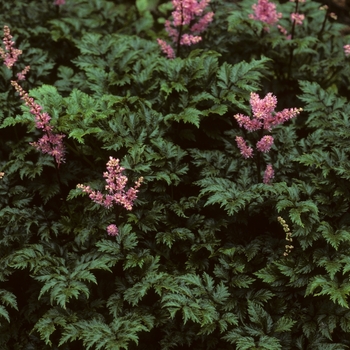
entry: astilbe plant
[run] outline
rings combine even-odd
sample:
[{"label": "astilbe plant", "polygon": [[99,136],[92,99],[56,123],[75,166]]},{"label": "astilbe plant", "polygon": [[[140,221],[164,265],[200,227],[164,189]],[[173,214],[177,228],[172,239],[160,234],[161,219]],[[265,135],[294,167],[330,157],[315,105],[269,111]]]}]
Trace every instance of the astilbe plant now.
[{"label": "astilbe plant", "polygon": [[[274,142],[273,136],[269,135],[261,136],[264,130],[270,132],[272,128],[285,122],[297,116],[303,110],[300,108],[294,108],[284,109],[279,112],[274,112],[277,105],[277,97],[270,93],[269,93],[261,100],[258,94],[252,92],[250,95],[250,103],[253,114],[253,118],[251,118],[242,114],[235,114],[234,117],[237,121],[240,127],[242,127],[249,132],[260,131],[260,140],[256,142],[256,147],[259,152],[265,153],[269,152]],[[241,153],[244,158],[249,158],[253,157],[253,150],[241,136],[236,136],[236,141]],[[274,175],[272,164],[268,164],[265,171],[263,181],[266,184],[270,183]],[[258,178],[260,178],[260,158],[258,153],[257,167],[258,169]]]},{"label": "astilbe plant", "polygon": [[45,112],[42,112],[42,107],[34,101],[34,99],[30,97],[26,91],[21,87],[17,81],[11,81],[11,83],[19,94],[21,98],[30,109],[30,113],[35,116],[35,124],[37,128],[43,130],[44,134],[37,142],[32,142],[31,145],[45,154],[48,154],[54,157],[58,168],[61,163],[65,161],[64,155],[65,149],[63,142],[65,135],[61,134],[57,134],[53,132],[53,127],[50,123],[51,118],[49,114]]},{"label": "astilbe plant", "polygon": [[[129,188],[126,192],[125,188],[128,178],[123,174],[124,168],[119,165],[119,160],[112,157],[110,157],[106,165],[107,171],[103,175],[107,184],[104,189],[108,192],[105,195],[98,191],[93,190],[88,186],[79,183],[76,188],[82,189],[84,192],[89,194],[90,199],[96,203],[101,205],[108,209],[112,207],[114,203],[121,205],[126,209],[130,211],[132,208],[137,195],[138,189],[143,181],[143,177],[141,177],[135,182],[135,186]],[[112,224],[107,227],[107,233],[112,236],[116,236],[118,233],[118,227],[114,224]]]},{"label": "astilbe plant", "polygon": [[[36,142],[30,144],[41,151],[54,157],[58,168],[64,160],[65,148],[63,144],[63,138],[66,136],[62,134],[57,134],[53,132],[53,127],[50,123],[51,118],[48,113],[42,111],[42,107],[33,100],[18,82],[25,79],[25,75],[29,72],[30,66],[26,66],[18,75],[17,73],[18,81],[13,80],[11,82],[12,85],[20,95],[20,97],[30,109],[30,113],[35,116],[35,124],[37,128],[43,130],[44,135]],[[12,37],[8,26],[4,26],[4,35],[3,42],[5,46],[5,51],[0,47],[0,55],[4,61],[4,63],[10,70],[13,67],[22,51],[14,47],[14,41],[12,41]]]},{"label": "astilbe plant", "polygon": [[270,26],[274,26],[279,20],[282,16],[282,13],[276,11],[276,4],[273,3],[268,0],[258,0],[258,3],[252,5],[252,9],[254,10],[254,13],[249,15],[249,18],[265,23],[267,26],[264,27],[265,32],[269,32],[270,30]]},{"label": "astilbe plant", "polygon": [[[190,46],[199,42],[203,39],[199,34],[205,30],[213,19],[214,13],[211,11],[206,13],[205,10],[211,0],[172,0],[172,4],[174,9],[172,13],[172,21],[166,19],[165,28],[172,41],[175,46],[175,51],[172,46],[162,39],[157,39],[158,43],[163,51],[169,59],[172,59],[179,55],[180,46],[187,45],[185,46]],[[187,29],[190,33],[184,33]]]},{"label": "astilbe plant", "polygon": [[343,49],[344,47],[344,53],[346,57],[350,56],[350,44],[346,44],[348,45],[344,45]]},{"label": "astilbe plant", "polygon": [[[276,4],[267,0],[258,0],[258,3],[252,5],[252,9],[254,10],[254,14],[249,14],[249,18],[267,24],[264,28],[264,32],[270,32],[270,28],[276,25],[280,32],[285,35],[287,39],[292,39],[294,35],[295,27],[297,25],[302,25],[305,18],[305,15],[298,12],[299,3],[305,2],[305,0],[296,0],[295,12],[290,13],[290,18],[292,23],[292,27],[291,34],[288,34],[288,31],[278,22],[283,16],[282,12],[277,12],[276,8]],[[293,2],[295,0],[290,0]]]},{"label": "astilbe plant", "polygon": [[[0,184],[0,226],[1,230],[0,349],[12,350],[14,341],[20,349],[163,349],[258,349],[268,350],[295,349],[345,350],[350,344],[349,319],[350,222],[349,215],[349,87],[348,36],[340,33],[338,22],[311,0],[296,9],[297,2],[274,3],[269,12],[256,12],[257,18],[249,20],[252,1],[210,1],[216,20],[198,49],[183,59],[168,60],[163,58],[154,39],[160,36],[156,22],[169,4],[153,5],[157,1],[137,1],[137,6],[150,5],[144,17],[129,0],[69,1],[58,10],[53,1],[1,2],[0,21],[21,33],[21,48],[31,59],[31,72],[26,79],[28,68],[16,75],[2,64],[0,71],[1,176],[6,173]],[[64,188],[59,193],[52,175],[52,158],[32,151],[32,124],[41,132],[65,133],[65,164],[60,167]],[[33,122],[10,85],[11,80],[23,85],[34,100],[27,102],[37,113]],[[99,161],[111,155],[104,174],[105,190],[98,191],[92,182],[105,167]],[[124,171],[131,169],[145,177],[140,194],[141,178],[129,189]],[[8,38],[1,57],[11,64],[16,54]],[[192,22],[183,26],[181,34],[202,35],[189,30],[202,16],[194,16]],[[258,184],[252,161],[267,163],[264,175],[258,171]],[[277,97],[280,106],[303,106],[304,113],[299,118],[300,107],[276,112]],[[44,108],[58,118],[55,127],[43,112]],[[73,215],[68,216],[62,204],[66,197]],[[245,102],[251,91],[251,116]],[[177,52],[178,35],[171,48]],[[256,9],[269,2],[256,1]],[[241,124],[242,129],[230,126],[232,122]],[[286,33],[279,31],[279,24],[286,28]]]},{"label": "astilbe plant", "polygon": [[0,55],[4,62],[4,63],[7,67],[7,68],[11,69],[13,65],[17,62],[18,58],[22,53],[22,51],[14,47],[14,41],[12,40],[12,36],[10,32],[10,28],[8,26],[4,26],[3,33],[4,31],[3,41],[5,48],[6,49],[0,48]]}]

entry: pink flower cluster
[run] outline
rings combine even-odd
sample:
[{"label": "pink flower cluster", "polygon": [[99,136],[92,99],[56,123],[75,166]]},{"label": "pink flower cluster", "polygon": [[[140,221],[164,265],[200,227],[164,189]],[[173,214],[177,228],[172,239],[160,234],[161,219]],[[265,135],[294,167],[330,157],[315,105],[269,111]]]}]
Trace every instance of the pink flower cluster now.
[{"label": "pink flower cluster", "polygon": [[350,44],[345,45],[343,47],[345,56],[348,57],[350,56]]},{"label": "pink flower cluster", "polygon": [[303,110],[297,108],[285,109],[281,111],[276,113],[275,110],[277,103],[277,98],[272,93],[268,93],[263,99],[260,99],[258,94],[252,92],[250,96],[250,104],[252,109],[253,115],[253,119],[247,116],[240,114],[236,114],[234,117],[237,121],[239,123],[240,127],[244,127],[249,132],[255,131],[260,129],[264,129],[270,131],[275,126],[283,123],[290,119],[295,117]]},{"label": "pink flower cluster", "polygon": [[269,32],[269,26],[272,26],[276,24],[282,16],[282,13],[277,12],[276,9],[276,5],[268,0],[258,0],[258,3],[252,5],[252,9],[254,10],[254,14],[249,14],[249,18],[265,23],[269,25],[264,28],[265,31]]},{"label": "pink flower cluster", "polygon": [[[18,81],[14,81],[11,81],[11,83],[27,106],[30,107],[30,112],[35,116],[36,128],[44,130],[44,136],[37,141],[30,144],[45,153],[49,154],[54,157],[58,166],[64,161],[64,157],[65,149],[62,140],[65,136],[65,135],[53,133],[53,128],[50,124],[51,117],[46,113],[41,112],[42,108],[39,104],[35,103],[34,99],[30,97],[26,91],[17,83],[21,80],[25,80],[26,75],[30,69],[30,66],[26,66],[20,73],[17,73]],[[0,47],[0,55],[4,61],[4,63],[10,70],[18,59],[18,56],[23,52],[14,47],[14,43],[8,26],[4,26],[4,35],[3,42],[5,45],[5,51]]]},{"label": "pink flower cluster", "polygon": [[271,164],[268,164],[266,167],[266,169],[264,173],[263,183],[267,184],[271,183],[271,181],[274,177],[274,172],[273,168]]},{"label": "pink flower cluster", "polygon": [[253,149],[247,145],[246,141],[240,136],[236,136],[236,142],[238,146],[243,157],[247,159],[248,158],[252,158],[253,156]]},{"label": "pink flower cluster", "polygon": [[[131,210],[134,202],[137,196],[138,189],[143,181],[143,177],[141,177],[135,182],[135,186],[130,188],[126,192],[125,189],[128,179],[125,175],[122,174],[125,169],[119,165],[119,160],[109,156],[109,160],[106,165],[107,171],[103,173],[103,176],[106,180],[106,184],[105,189],[108,193],[104,195],[99,191],[94,191],[89,187],[78,183],[77,188],[83,189],[83,192],[88,193],[91,200],[107,208],[111,208],[115,204],[121,204],[126,210]],[[108,235],[114,236],[118,235],[118,229],[115,224],[110,224],[107,228]]]},{"label": "pink flower cluster", "polygon": [[25,77],[28,72],[29,72],[30,68],[30,66],[26,66],[20,73],[17,73],[17,75],[18,81],[23,80],[25,80]]},{"label": "pink flower cluster", "polygon": [[30,97],[26,91],[19,85],[17,81],[11,81],[11,83],[19,94],[21,98],[30,109],[30,113],[35,116],[36,127],[44,131],[44,136],[37,141],[30,144],[44,153],[46,153],[54,157],[58,166],[58,168],[63,161],[64,163],[64,156],[65,150],[62,139],[66,136],[62,134],[57,134],[53,133],[53,128],[50,124],[51,117],[45,112],[41,112],[42,108],[39,104],[35,103],[34,99]]},{"label": "pink flower cluster", "polygon": [[304,18],[305,20],[305,15],[297,13],[291,13],[290,17],[292,22],[296,21],[295,22],[295,24],[298,25],[302,25]]},{"label": "pink flower cluster", "polygon": [[170,45],[165,41],[161,39],[158,38],[157,41],[163,52],[164,53],[167,55],[167,58],[172,59],[174,59],[176,55],[175,56],[175,52],[171,45]]},{"label": "pink flower cluster", "polygon": [[65,4],[65,0],[55,0],[54,3],[54,5],[60,6]]},{"label": "pink flower cluster", "polygon": [[269,135],[266,135],[262,137],[260,141],[258,141],[256,145],[258,150],[265,153],[269,152],[272,146],[274,141],[273,137]]},{"label": "pink flower cluster", "polygon": [[119,160],[112,157],[110,157],[106,165],[107,170],[103,175],[106,180],[106,184],[105,188],[108,192],[108,194],[104,195],[99,191],[95,191],[90,188],[91,187],[80,184],[76,187],[81,188],[84,192],[88,193],[90,198],[96,203],[102,205],[107,208],[111,208],[115,204],[120,204],[125,207],[126,210],[131,210],[133,205],[134,200],[137,198],[136,193],[138,192],[138,188],[143,180],[141,176],[135,183],[135,187],[131,187],[126,193],[125,188],[128,178],[124,175],[121,174],[125,169],[119,165]]},{"label": "pink flower cluster", "polygon": [[288,34],[288,31],[282,26],[278,24],[277,27],[281,33],[285,36],[287,40],[290,40],[291,38],[291,34]]},{"label": "pink flower cluster", "polygon": [[[249,18],[268,24],[264,29],[268,33],[270,29],[270,26],[274,26],[282,17],[282,13],[278,13],[276,10],[276,5],[268,0],[258,0],[257,4],[252,5],[252,9],[254,10],[254,14],[250,14]],[[291,13],[290,17],[292,22],[296,25],[302,25],[304,18],[305,20],[305,15],[295,12],[297,13]],[[282,34],[285,35],[286,39],[289,40],[291,39],[292,35],[288,34],[287,30],[279,24],[277,24],[277,27]],[[305,2],[305,0],[299,0],[300,3]],[[293,2],[295,0],[289,0]]]},{"label": "pink flower cluster", "polygon": [[[203,39],[199,34],[202,33],[213,19],[214,13],[210,12],[204,13],[205,8],[209,5],[210,0],[184,0],[172,0],[174,10],[172,14],[173,19],[171,23],[168,19],[165,23],[165,28],[174,44],[179,45],[185,45],[189,46],[197,43]],[[169,59],[175,58],[175,52],[171,45],[160,39],[157,39],[158,43],[163,51]],[[183,27],[188,25],[191,34],[186,33],[182,34]]]},{"label": "pink flower cluster", "polygon": [[117,236],[119,232],[118,227],[114,224],[112,224],[108,226],[106,230],[107,230],[108,235],[113,236]]},{"label": "pink flower cluster", "polygon": [[[251,118],[242,114],[237,114],[233,116],[237,120],[238,124],[249,132],[258,131],[256,130],[263,129],[269,131],[275,126],[283,123],[292,118],[296,117],[303,110],[297,108],[285,109],[279,112],[274,112],[277,105],[277,98],[272,93],[268,93],[263,99],[260,99],[259,95],[252,92],[250,96],[250,103],[253,114],[253,118]],[[253,157],[253,149],[247,145],[246,141],[241,136],[236,136],[236,142],[241,153],[244,158],[249,158]],[[258,151],[266,153],[270,151],[274,141],[273,137],[270,135],[265,135],[256,144]],[[268,183],[273,178],[274,174],[271,164],[265,170],[264,183]]]},{"label": "pink flower cluster", "polygon": [[4,64],[10,69],[16,62],[18,60],[18,56],[23,53],[22,52],[22,51],[14,47],[14,41],[12,41],[12,37],[10,33],[10,30],[8,26],[4,26],[4,33],[3,42],[5,46],[5,50],[1,48],[0,49],[0,55],[3,60],[4,60]]}]

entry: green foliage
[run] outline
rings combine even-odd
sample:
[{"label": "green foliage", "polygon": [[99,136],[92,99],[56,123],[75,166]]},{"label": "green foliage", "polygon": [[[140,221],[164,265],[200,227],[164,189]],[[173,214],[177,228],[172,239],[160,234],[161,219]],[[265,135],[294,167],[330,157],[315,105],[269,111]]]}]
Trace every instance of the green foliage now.
[{"label": "green foliage", "polygon": [[[24,52],[11,70],[0,66],[0,172],[6,173],[0,180],[0,282],[0,349],[50,349],[162,349],[228,350],[259,349],[347,349],[350,345],[349,275],[350,269],[350,171],[349,162],[350,146],[349,59],[345,56],[343,46],[350,43],[350,38],[340,20],[333,20],[317,1],[299,2],[298,11],[306,16],[302,25],[293,27],[290,16],[295,10],[296,2],[277,2],[277,10],[283,14],[279,22],[291,36],[290,41],[273,25],[267,31],[264,23],[251,19],[253,0],[236,2],[212,0],[209,7],[216,15],[196,46],[183,47],[176,60],[167,60],[155,39],[167,37],[163,26],[173,10],[171,2],[160,0],[115,1],[101,0],[66,0],[65,5],[55,6],[52,1],[32,0],[0,3],[0,24],[9,25],[16,46]],[[278,110],[295,107],[304,109],[298,117],[272,129],[274,145],[270,151],[250,159],[242,157],[235,141],[235,136],[245,136],[254,147],[265,131],[249,134],[240,129],[233,115],[240,113],[251,116],[249,97],[252,91],[264,97],[269,91],[278,97]],[[103,192],[105,165],[110,156],[120,159],[130,187],[141,175],[144,179],[131,212],[116,206],[108,209],[95,203],[76,186],[83,183]],[[10,83],[27,64],[32,68],[21,85],[50,116],[54,132],[64,134],[65,162],[58,167],[52,157],[35,149],[30,143],[38,141],[43,135],[28,107],[24,105]],[[271,184],[261,183],[265,164],[273,164],[275,176]],[[116,223],[119,231],[118,236],[107,236],[106,227]],[[289,229],[278,222],[280,215]]]}]

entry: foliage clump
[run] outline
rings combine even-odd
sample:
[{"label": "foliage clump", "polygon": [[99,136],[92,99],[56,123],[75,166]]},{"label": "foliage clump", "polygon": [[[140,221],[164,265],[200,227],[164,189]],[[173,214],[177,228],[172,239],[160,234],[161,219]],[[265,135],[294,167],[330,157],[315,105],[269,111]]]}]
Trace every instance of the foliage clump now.
[{"label": "foliage clump", "polygon": [[[96,0],[37,0],[0,3],[0,24],[5,30],[0,56],[0,255],[0,348],[5,350],[46,349],[226,349],[321,349],[348,349],[350,345],[349,277],[350,267],[350,120],[350,92],[349,31],[332,8],[315,1],[302,1],[154,0],[120,1]],[[170,34],[173,54],[165,56],[163,50]]]}]

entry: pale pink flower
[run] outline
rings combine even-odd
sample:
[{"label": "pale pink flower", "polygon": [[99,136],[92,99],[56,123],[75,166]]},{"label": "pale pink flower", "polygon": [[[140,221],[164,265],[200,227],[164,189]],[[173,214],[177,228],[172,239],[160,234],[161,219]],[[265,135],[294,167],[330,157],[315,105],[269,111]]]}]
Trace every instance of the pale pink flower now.
[{"label": "pale pink flower", "polygon": [[131,210],[139,188],[143,180],[142,176],[135,182],[135,186],[128,189],[128,191],[125,191],[125,187],[127,183],[128,179],[125,175],[123,175],[124,168],[119,165],[119,160],[112,157],[110,157],[106,165],[108,171],[103,173],[106,183],[105,189],[108,193],[104,195],[99,191],[95,191],[90,188],[91,187],[80,184],[76,186],[84,191],[82,192],[88,193],[91,200],[107,208],[111,208],[115,204],[119,204],[123,206],[126,210]]},{"label": "pale pink flower", "polygon": [[278,24],[277,27],[281,33],[285,35],[286,37],[288,35],[288,31],[282,26]]},{"label": "pale pink flower", "polygon": [[113,236],[117,236],[119,232],[118,227],[114,224],[109,225],[106,229],[108,234],[108,235]]},{"label": "pale pink flower", "polygon": [[55,0],[54,3],[54,5],[60,6],[65,4],[66,3],[65,0]]},{"label": "pale pink flower", "polygon": [[175,57],[175,53],[172,47],[164,41],[160,39],[157,39],[157,41],[160,46],[162,50],[167,56],[170,59],[174,59]]},{"label": "pale pink flower", "polygon": [[[277,105],[277,98],[272,93],[268,93],[262,100],[257,93],[252,92],[250,96],[250,103],[253,114],[253,118],[251,118],[242,114],[237,114],[233,116],[237,121],[240,127],[244,128],[249,132],[255,131],[262,129],[270,131],[275,126],[283,123],[288,120],[297,116],[302,110],[302,109],[295,108],[285,109],[279,112],[274,112]],[[261,152],[269,152],[274,142],[274,138],[270,135],[265,135],[256,143],[257,150]],[[253,149],[247,146],[246,142],[241,136],[236,136],[236,142],[241,153],[244,158],[249,158],[253,156]],[[274,176],[274,171],[271,164],[269,164],[266,169],[264,176],[264,183],[269,183]]]},{"label": "pale pink flower", "polygon": [[[172,13],[172,21],[165,21],[165,29],[172,41],[176,45],[185,45],[189,46],[197,43],[203,39],[199,34],[205,30],[213,19],[214,13],[210,12],[204,13],[205,8],[209,5],[210,0],[172,0],[172,4],[174,9]],[[163,51],[170,59],[175,57],[174,49],[163,40],[157,39],[158,43]],[[180,35],[185,30],[189,30],[192,34],[185,33]]]},{"label": "pale pink flower", "polygon": [[173,27],[173,23],[171,21],[167,20],[165,22],[165,29],[167,32],[170,38],[172,39],[173,43],[176,43],[178,39],[179,33],[178,29]]},{"label": "pale pink flower", "polygon": [[281,124],[290,119],[297,116],[303,109],[299,108],[284,109],[283,111],[277,113],[274,111],[276,107],[277,103],[277,98],[272,93],[268,93],[263,99],[260,99],[258,94],[251,92],[250,103],[252,109],[253,115],[253,120],[250,117],[239,114],[234,115],[234,117],[237,121],[239,123],[240,127],[244,127],[249,132],[258,130],[258,129],[262,128],[270,131],[272,127]]},{"label": "pale pink flower", "polygon": [[54,157],[58,166],[59,167],[61,163],[65,161],[64,156],[65,150],[62,139],[66,136],[62,134],[46,133],[36,142],[32,142],[30,143],[31,145],[45,154],[46,153]]},{"label": "pale pink flower", "polygon": [[302,110],[302,108],[292,108],[288,109],[284,109],[281,111],[274,114],[276,115],[270,116],[265,118],[264,123],[264,128],[267,130],[271,130],[272,127],[283,123],[299,115]]},{"label": "pale pink flower", "polygon": [[263,183],[268,184],[269,184],[274,177],[274,171],[271,164],[268,164],[265,171],[264,176]]},{"label": "pale pink flower", "polygon": [[193,44],[195,44],[202,40],[202,37],[200,36],[195,36],[187,34],[183,34],[180,41],[180,45],[184,45],[191,46]]},{"label": "pale pink flower", "polygon": [[278,24],[277,27],[282,34],[285,35],[286,39],[286,40],[290,40],[291,38],[291,34],[288,34],[288,31],[282,26]]},{"label": "pale pink flower", "polygon": [[[276,9],[276,5],[268,0],[258,0],[258,3],[252,5],[252,9],[254,10],[254,14],[249,14],[249,18],[268,24],[270,26],[272,26],[276,24],[282,16],[282,13],[277,12]],[[268,26],[263,29],[268,32],[269,31],[269,27]]]},{"label": "pale pink flower", "polygon": [[344,52],[346,57],[350,56],[350,44],[345,45],[343,46]]},{"label": "pale pink flower", "polygon": [[172,3],[175,10],[172,13],[174,21],[173,22],[175,26],[188,25],[197,17],[202,16],[204,10],[209,4],[210,0],[202,0],[198,2],[197,0],[173,0]]},{"label": "pale pink flower", "polygon": [[214,13],[212,12],[208,12],[201,18],[200,18],[198,22],[192,25],[190,29],[192,33],[193,32],[200,33],[204,31],[208,26],[209,23],[212,22],[214,15]]},{"label": "pale pink flower", "polygon": [[7,68],[11,69],[18,59],[18,56],[23,53],[22,52],[21,50],[14,48],[14,41],[11,40],[12,38],[9,27],[8,26],[4,26],[3,32],[4,32],[3,42],[5,46],[5,50],[1,48],[0,49],[0,57],[4,60],[4,64],[8,67]]},{"label": "pale pink flower", "polygon": [[23,80],[25,80],[25,77],[28,72],[29,72],[30,68],[30,66],[26,66],[20,73],[17,73],[17,75],[18,81]]},{"label": "pale pink flower", "polygon": [[265,153],[269,152],[273,144],[274,140],[274,138],[273,137],[269,135],[266,135],[262,137],[260,141],[257,142],[257,149],[261,152],[265,152]]},{"label": "pale pink flower", "polygon": [[303,21],[305,18],[304,14],[295,13],[291,13],[290,17],[292,22],[296,21],[295,22],[295,24],[298,25],[302,25]]},{"label": "pale pink flower", "polygon": [[243,157],[247,159],[253,157],[253,150],[251,147],[247,146],[246,142],[242,137],[238,136],[236,136],[236,140],[237,146],[238,146]]},{"label": "pale pink flower", "polygon": [[29,97],[28,93],[19,85],[17,81],[11,81],[11,83],[19,94],[21,98],[25,103],[26,106],[30,107],[30,113],[35,116],[36,127],[43,130],[44,134],[40,139],[36,142],[30,144],[44,153],[46,153],[54,157],[58,166],[58,168],[63,161],[64,163],[64,156],[65,150],[62,139],[66,136],[62,134],[57,134],[53,133],[53,127],[49,124],[51,117],[45,112],[41,113],[42,107],[35,102],[33,98]]},{"label": "pale pink flower", "polygon": [[271,115],[275,108],[276,108],[277,102],[277,97],[272,94],[273,93],[269,93],[262,99],[260,99],[258,94],[252,92],[250,96],[250,104],[255,118],[260,119],[264,119],[266,115]]},{"label": "pale pink flower", "polygon": [[258,119],[257,118],[253,119],[247,116],[245,116],[242,114],[237,114],[233,116],[237,121],[240,127],[243,127],[250,132],[255,131],[259,129],[263,126],[262,122]]}]

